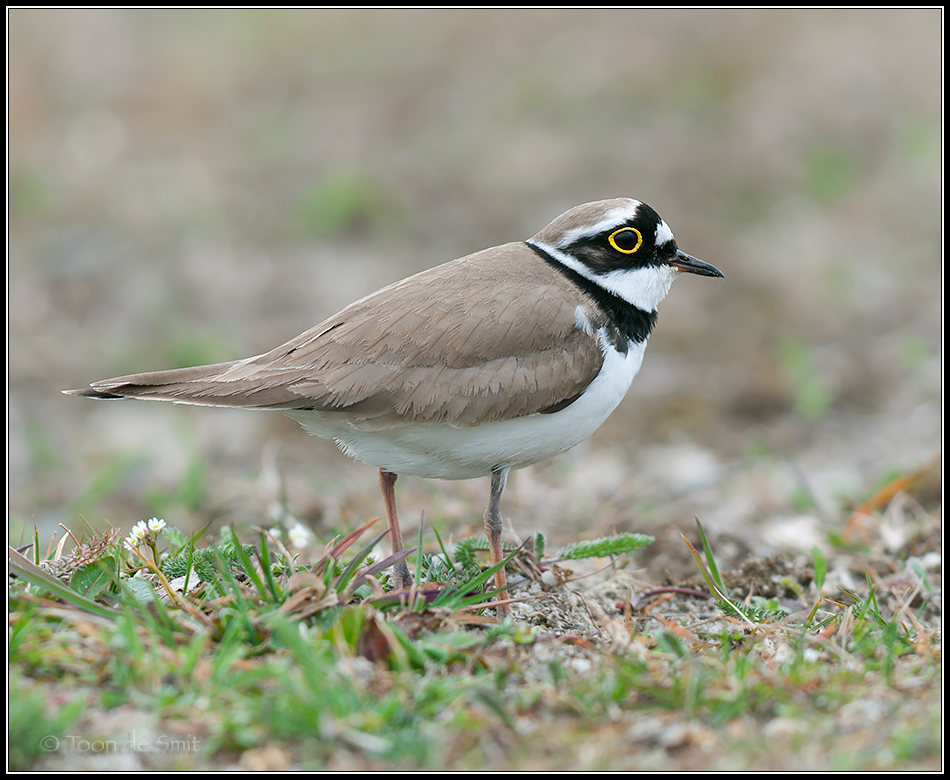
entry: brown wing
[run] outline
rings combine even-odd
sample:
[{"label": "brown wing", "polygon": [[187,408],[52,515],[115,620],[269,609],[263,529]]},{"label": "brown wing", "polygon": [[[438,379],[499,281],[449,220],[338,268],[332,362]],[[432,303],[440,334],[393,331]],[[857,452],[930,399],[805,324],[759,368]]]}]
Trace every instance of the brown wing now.
[{"label": "brown wing", "polygon": [[508,244],[447,263],[391,285],[355,303],[319,325],[266,354],[229,363],[128,376],[94,383],[90,389],[70,392],[102,398],[135,397],[211,405],[292,410],[340,411],[361,419],[379,418],[380,422],[445,422],[460,425],[518,417],[564,406],[578,396],[596,376],[604,359],[595,337],[577,327],[578,291],[567,278],[550,268],[524,244]]}]

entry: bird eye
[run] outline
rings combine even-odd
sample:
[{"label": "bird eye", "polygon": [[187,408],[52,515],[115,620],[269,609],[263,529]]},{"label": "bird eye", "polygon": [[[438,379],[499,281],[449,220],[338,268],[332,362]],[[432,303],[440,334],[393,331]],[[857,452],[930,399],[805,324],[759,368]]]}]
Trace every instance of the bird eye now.
[{"label": "bird eye", "polygon": [[611,246],[618,251],[625,254],[633,254],[639,249],[643,241],[642,235],[637,229],[629,227],[625,227],[615,231],[609,236],[608,240]]}]

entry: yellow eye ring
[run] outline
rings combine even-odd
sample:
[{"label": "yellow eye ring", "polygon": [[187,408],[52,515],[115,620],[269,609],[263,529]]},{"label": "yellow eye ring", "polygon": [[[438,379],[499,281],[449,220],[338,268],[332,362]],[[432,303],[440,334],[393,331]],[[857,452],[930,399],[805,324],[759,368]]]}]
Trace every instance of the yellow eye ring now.
[{"label": "yellow eye ring", "polygon": [[[609,236],[608,240],[611,246],[616,250],[624,254],[633,254],[637,252],[643,243],[642,235],[639,230],[631,227],[624,227],[615,231]],[[631,245],[635,237],[635,245]],[[620,240],[618,244],[618,236]]]}]

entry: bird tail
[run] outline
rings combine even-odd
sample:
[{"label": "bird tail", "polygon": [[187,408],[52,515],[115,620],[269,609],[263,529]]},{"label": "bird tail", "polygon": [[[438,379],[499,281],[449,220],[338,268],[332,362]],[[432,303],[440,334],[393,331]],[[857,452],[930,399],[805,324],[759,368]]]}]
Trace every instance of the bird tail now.
[{"label": "bird tail", "polygon": [[68,395],[108,400],[126,398],[168,401],[190,404],[216,406],[249,405],[245,403],[237,403],[234,398],[235,382],[222,381],[230,370],[244,361],[233,362],[134,374],[97,381],[87,387],[61,391]]}]

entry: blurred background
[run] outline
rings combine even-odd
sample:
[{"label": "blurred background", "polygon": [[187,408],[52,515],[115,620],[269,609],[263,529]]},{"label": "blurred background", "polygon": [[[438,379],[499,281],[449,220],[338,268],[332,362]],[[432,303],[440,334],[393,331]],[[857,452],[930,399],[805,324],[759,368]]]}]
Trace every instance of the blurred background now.
[{"label": "blurred background", "polygon": [[[719,266],[726,279],[680,278],[665,302],[642,369],[622,407],[590,441],[555,460],[512,475],[503,510],[519,536],[541,529],[558,543],[615,531],[643,531],[659,537],[647,564],[660,576],[673,570],[680,531],[692,532],[697,514],[713,535],[740,540],[748,552],[800,552],[839,530],[847,510],[896,474],[932,467],[920,501],[940,502],[942,269],[942,9],[848,10],[547,10],[102,10],[14,9],[9,11],[8,459],[10,543],[25,544],[36,525],[44,543],[62,524],[78,533],[110,523],[123,530],[156,514],[184,531],[300,520],[322,538],[382,513],[374,469],[347,459],[282,416],[133,402],[103,403],[63,396],[60,391],[119,374],[239,358],[266,351],[392,280],[488,246],[528,238],[570,205],[608,197],[631,196],[651,204],[673,228],[681,249]],[[480,533],[488,480],[453,483],[402,479],[397,492],[403,524],[413,530],[420,516],[449,534]]]}]

